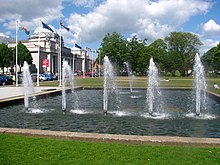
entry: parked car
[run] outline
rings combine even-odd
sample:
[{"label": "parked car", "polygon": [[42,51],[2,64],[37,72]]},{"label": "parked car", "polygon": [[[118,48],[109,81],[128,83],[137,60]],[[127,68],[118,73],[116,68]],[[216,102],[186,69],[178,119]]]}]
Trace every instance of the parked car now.
[{"label": "parked car", "polygon": [[32,80],[33,82],[37,82],[37,75],[31,75]]},{"label": "parked car", "polygon": [[99,75],[95,72],[88,72],[86,75],[90,77],[97,77]]},{"label": "parked car", "polygon": [[11,76],[3,75],[1,75],[0,78],[0,85],[12,85],[14,81],[13,80]]},{"label": "parked car", "polygon": [[52,74],[48,74],[49,76],[53,78],[53,80],[57,80],[58,79],[58,75]]},{"label": "parked car", "polygon": [[0,78],[0,85],[3,85],[3,79]]},{"label": "parked car", "polygon": [[53,76],[46,74],[40,74],[48,79],[46,80],[48,81],[52,81],[53,80]]},{"label": "parked car", "polygon": [[[20,72],[18,75],[18,84],[21,84],[23,79],[23,76]],[[14,81],[15,84],[16,82],[16,75],[9,75],[11,76],[13,81]]]},{"label": "parked car", "polygon": [[23,80],[23,74],[18,74],[18,83],[21,84]]},{"label": "parked car", "polygon": [[[39,74],[39,81],[47,81],[48,80],[47,77],[43,76],[45,75]],[[36,76],[36,79],[38,74],[36,73],[34,73],[30,75],[33,76],[31,77]]]}]

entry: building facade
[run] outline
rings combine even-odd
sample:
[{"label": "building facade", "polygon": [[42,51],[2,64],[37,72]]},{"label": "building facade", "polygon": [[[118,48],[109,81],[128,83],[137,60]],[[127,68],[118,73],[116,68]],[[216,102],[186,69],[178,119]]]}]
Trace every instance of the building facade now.
[{"label": "building facade", "polygon": [[[68,61],[68,63],[71,67],[74,73],[75,72],[84,72],[86,73],[89,69],[89,65],[90,61],[88,56],[85,50],[82,50],[78,48],[72,48],[72,49],[64,46],[64,42],[62,37],[57,33],[56,32],[55,28],[51,27],[54,31],[55,32],[52,32],[44,28],[40,27],[39,27],[35,29],[35,31],[29,37],[27,40],[23,40],[21,41],[27,48],[30,52],[32,56],[33,60],[32,66],[30,67],[30,71],[33,73],[37,73],[38,68],[40,73],[46,73],[57,74],[61,73],[60,69],[62,68],[62,61]],[[17,45],[16,44],[15,42],[12,42],[7,45],[13,48]],[[61,46],[61,51],[60,48],[60,44]]]}]

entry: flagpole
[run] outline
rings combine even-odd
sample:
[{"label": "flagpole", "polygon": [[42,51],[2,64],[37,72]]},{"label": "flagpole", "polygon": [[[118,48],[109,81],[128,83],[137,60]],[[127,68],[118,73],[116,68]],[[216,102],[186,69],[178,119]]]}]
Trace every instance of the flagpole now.
[{"label": "flagpole", "polygon": [[92,79],[93,77],[93,51],[92,53]]},{"label": "flagpole", "polygon": [[[59,73],[60,71],[59,76],[59,84],[60,88],[62,85],[62,81],[61,83],[62,79],[62,75],[61,77],[62,69],[61,70],[62,66],[61,68],[62,65],[62,60],[61,62],[62,58],[61,55],[62,57],[62,40],[61,42],[62,36],[62,32],[61,34],[62,27],[60,23],[60,47],[59,52],[60,50],[59,55],[60,55],[59,58]],[[60,17],[60,21],[61,23],[61,19]]]},{"label": "flagpole", "polygon": [[18,56],[18,21],[16,21],[16,63],[15,67],[16,77],[16,87],[18,87],[18,74],[17,70]]},{"label": "flagpole", "polygon": [[42,22],[39,22],[39,30],[38,43],[38,64],[37,77],[37,86],[40,86],[39,82],[40,72],[40,42],[41,28],[40,24],[41,25],[40,23]]},{"label": "flagpole", "polygon": [[101,68],[100,59],[100,55],[97,53],[99,57],[99,77],[101,77],[100,73],[101,75]]},{"label": "flagpole", "polygon": [[[83,66],[82,70],[83,68],[83,78],[85,78],[85,70],[86,56],[86,52],[85,50],[84,57],[84,62],[82,68]],[[82,50],[82,56],[84,51],[82,41],[80,37],[80,42]]]},{"label": "flagpole", "polygon": [[73,76],[75,73],[75,54],[73,52],[73,66],[72,64],[73,70]]},{"label": "flagpole", "polygon": [[86,59],[87,51],[85,49],[84,58],[84,67],[83,78],[85,78],[86,66]]}]

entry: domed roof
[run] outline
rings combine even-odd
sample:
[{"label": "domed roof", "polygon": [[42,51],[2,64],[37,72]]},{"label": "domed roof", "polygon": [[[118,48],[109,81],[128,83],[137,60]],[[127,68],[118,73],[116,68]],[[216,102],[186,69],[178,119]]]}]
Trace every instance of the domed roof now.
[{"label": "domed roof", "polygon": [[[37,27],[34,31],[33,34],[39,34],[39,31],[44,33],[54,33],[52,32],[49,30],[45,28],[44,29],[41,25],[41,27]],[[49,26],[54,32],[55,33],[57,33],[56,29],[52,26],[50,24]]]}]

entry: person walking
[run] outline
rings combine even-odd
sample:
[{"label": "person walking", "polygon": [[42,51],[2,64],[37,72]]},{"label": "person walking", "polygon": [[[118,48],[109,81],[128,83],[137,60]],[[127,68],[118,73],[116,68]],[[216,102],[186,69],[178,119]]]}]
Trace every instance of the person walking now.
[{"label": "person walking", "polygon": [[215,88],[213,89],[219,89],[219,88],[218,84],[214,83],[213,87]]}]

